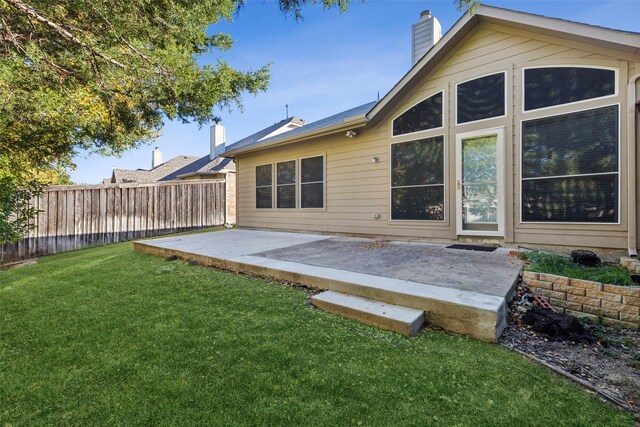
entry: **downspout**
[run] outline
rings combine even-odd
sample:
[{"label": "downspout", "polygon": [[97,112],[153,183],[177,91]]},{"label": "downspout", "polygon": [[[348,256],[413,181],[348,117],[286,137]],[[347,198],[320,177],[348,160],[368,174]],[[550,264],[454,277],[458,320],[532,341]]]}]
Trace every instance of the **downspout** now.
[{"label": "downspout", "polygon": [[637,85],[640,78],[640,72],[630,79],[627,90],[627,98],[628,108],[627,110],[628,118],[627,122],[628,126],[627,134],[628,140],[628,229],[628,253],[630,257],[637,257],[637,231],[638,227],[637,206],[638,201],[637,198],[637,153],[638,125],[637,121],[638,95]]}]

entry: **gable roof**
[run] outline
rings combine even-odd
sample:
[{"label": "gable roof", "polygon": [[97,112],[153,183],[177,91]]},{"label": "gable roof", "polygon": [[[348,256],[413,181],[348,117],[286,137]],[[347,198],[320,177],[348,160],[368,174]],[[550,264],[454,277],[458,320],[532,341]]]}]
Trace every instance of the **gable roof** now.
[{"label": "gable roof", "polygon": [[392,110],[396,101],[403,98],[418,82],[423,80],[444,57],[456,47],[458,43],[476,27],[479,23],[484,22],[545,35],[559,37],[596,46],[612,49],[631,55],[640,56],[640,33],[617,30],[581,23],[490,6],[480,5],[473,12],[467,11],[451,28],[407,73],[367,114],[367,120],[376,122]]},{"label": "gable roof", "polygon": [[640,56],[640,33],[612,29],[491,6],[478,5],[473,12],[467,11],[447,32],[405,75],[380,101],[361,105],[291,131],[269,138],[233,144],[224,155],[231,157],[259,149],[301,141],[315,137],[374,124],[383,119],[394,107],[404,97],[433,70],[434,66],[440,62],[450,52],[481,22],[489,23],[550,36],[559,37],[586,44],[615,50],[638,61]]},{"label": "gable roof", "polygon": [[312,138],[327,133],[337,132],[346,126],[348,128],[354,128],[366,124],[365,114],[377,103],[374,101],[352,108],[283,133],[268,138],[255,140],[248,143],[240,144],[244,139],[228,147],[223,156],[233,157],[242,153],[260,148],[264,148],[285,143],[291,140],[298,140]]}]

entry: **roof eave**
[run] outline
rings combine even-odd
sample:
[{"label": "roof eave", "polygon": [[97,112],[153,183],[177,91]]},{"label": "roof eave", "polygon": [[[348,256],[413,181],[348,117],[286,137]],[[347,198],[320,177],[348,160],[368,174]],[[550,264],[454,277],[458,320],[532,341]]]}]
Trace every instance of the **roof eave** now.
[{"label": "roof eave", "polygon": [[223,174],[225,174],[231,172],[226,170],[222,170],[220,171],[196,172],[193,172],[177,175],[176,176],[177,179],[187,178],[195,176],[207,176]]},{"label": "roof eave", "polygon": [[544,34],[566,38],[587,43],[591,45],[607,48],[632,55],[640,55],[640,34],[621,31],[553,18],[493,7],[482,7],[480,16],[482,21],[518,29],[535,29]]},{"label": "roof eave", "polygon": [[221,157],[232,158],[252,152],[258,151],[307,140],[340,132],[346,130],[359,128],[367,124],[368,121],[365,113],[358,115],[347,118],[341,123],[323,128],[307,133],[299,135],[295,135],[277,140],[272,143],[266,143],[235,150],[227,151],[221,155]]}]

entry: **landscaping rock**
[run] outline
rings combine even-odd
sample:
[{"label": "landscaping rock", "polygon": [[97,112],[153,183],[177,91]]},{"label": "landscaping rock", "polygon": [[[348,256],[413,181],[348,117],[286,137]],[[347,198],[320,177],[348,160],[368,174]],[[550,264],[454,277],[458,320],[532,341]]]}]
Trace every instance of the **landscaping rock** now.
[{"label": "landscaping rock", "polygon": [[546,334],[554,338],[558,338],[569,339],[573,341],[590,343],[594,341],[593,335],[589,333],[575,317],[558,313],[546,308],[540,308],[536,307],[525,313],[522,319],[524,323],[530,325],[534,331]]},{"label": "landscaping rock", "polygon": [[581,265],[588,266],[596,266],[601,264],[601,261],[597,254],[591,251],[585,250],[573,250],[571,254],[572,261]]}]

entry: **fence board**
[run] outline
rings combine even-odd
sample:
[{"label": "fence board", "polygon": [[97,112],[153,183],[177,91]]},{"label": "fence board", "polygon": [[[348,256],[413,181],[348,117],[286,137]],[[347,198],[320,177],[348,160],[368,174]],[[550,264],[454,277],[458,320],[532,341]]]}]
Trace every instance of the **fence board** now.
[{"label": "fence board", "polygon": [[35,228],[26,234],[24,239],[14,244],[0,245],[0,261],[9,261],[61,252],[109,243],[221,225],[225,224],[225,183],[220,181],[206,182],[172,182],[166,183],[81,186],[64,186],[47,188],[42,195],[31,202],[41,213],[33,221]]}]

